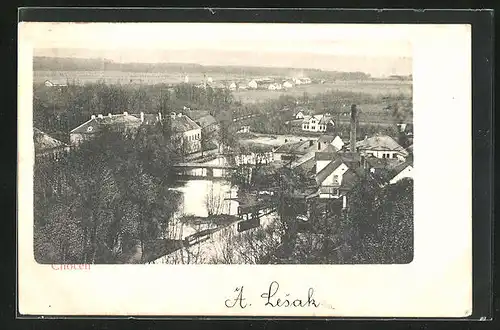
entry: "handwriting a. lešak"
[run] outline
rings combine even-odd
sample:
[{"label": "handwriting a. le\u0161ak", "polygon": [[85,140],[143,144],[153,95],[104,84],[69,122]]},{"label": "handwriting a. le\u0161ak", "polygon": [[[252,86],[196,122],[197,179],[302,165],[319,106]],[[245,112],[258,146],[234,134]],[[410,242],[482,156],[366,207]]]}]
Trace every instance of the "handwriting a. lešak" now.
[{"label": "handwriting a. le\u0161ak", "polygon": [[[272,281],[267,290],[260,295],[261,301],[265,307],[276,308],[286,307],[299,308],[304,308],[311,307],[316,308],[320,306],[320,303],[315,300],[314,295],[314,288],[309,288],[306,295],[305,293],[301,296],[296,296],[286,292],[280,291],[280,284],[276,281]],[[225,306],[228,308],[238,307],[243,309],[252,306],[252,303],[245,297],[244,290],[244,286],[239,286],[234,290],[235,294],[233,297],[225,300]]]}]

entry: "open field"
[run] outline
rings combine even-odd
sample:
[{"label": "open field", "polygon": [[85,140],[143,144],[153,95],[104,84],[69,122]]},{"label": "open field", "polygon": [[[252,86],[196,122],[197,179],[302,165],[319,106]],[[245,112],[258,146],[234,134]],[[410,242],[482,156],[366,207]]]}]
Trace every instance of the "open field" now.
[{"label": "open field", "polygon": [[[33,83],[42,83],[46,80],[52,80],[66,82],[65,80],[74,81],[80,84],[96,82],[102,80],[110,84],[127,84],[131,82],[139,84],[140,83],[147,85],[158,84],[162,83],[169,84],[174,84],[184,82],[185,75],[181,72],[134,72],[112,71],[34,71]],[[212,78],[214,82],[226,80],[230,81],[235,80],[245,80],[249,78],[243,75],[215,73],[207,73],[206,76]],[[188,73],[190,83],[201,83],[205,76],[201,73]]]},{"label": "open field", "polygon": [[338,81],[334,83],[300,85],[283,91],[253,90],[245,90],[232,92],[236,99],[244,103],[254,103],[266,100],[267,99],[276,99],[283,95],[291,95],[297,97],[302,96],[305,92],[312,96],[313,95],[330,91],[335,91],[361,93],[366,93],[372,95],[388,95],[403,94],[411,97],[412,93],[412,84],[408,82],[389,81],[383,80],[379,81],[373,80],[367,81]]},{"label": "open field", "polygon": [[[279,91],[257,90],[239,90],[233,92],[234,98],[245,103],[255,103],[271,99],[276,99],[283,95],[302,96],[305,92],[312,95],[329,91],[335,91],[361,93],[366,93],[372,95],[386,95],[403,94],[411,97],[412,93],[412,83],[407,81],[385,80],[340,80],[323,84],[319,84],[299,85],[289,89]],[[74,81],[79,84],[96,82],[103,79],[105,83],[112,84],[129,84],[129,83],[150,85],[163,83],[168,84],[174,84],[184,82],[184,74],[177,72],[164,73],[140,72],[104,71],[34,71],[34,83],[42,83],[46,80],[58,82]],[[251,77],[243,75],[232,75],[217,73],[207,75],[212,78],[214,82],[227,81],[244,81],[259,77]],[[203,81],[204,77],[202,73],[192,74],[189,74],[189,82],[195,83],[199,83]]]}]

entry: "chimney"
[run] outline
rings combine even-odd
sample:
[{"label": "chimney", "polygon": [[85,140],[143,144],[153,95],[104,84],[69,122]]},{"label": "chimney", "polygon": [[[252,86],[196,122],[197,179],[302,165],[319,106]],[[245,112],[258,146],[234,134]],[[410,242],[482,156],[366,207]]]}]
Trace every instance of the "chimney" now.
[{"label": "chimney", "polygon": [[122,114],[127,115],[128,115],[128,112],[125,112]]},{"label": "chimney", "polygon": [[158,114],[159,121],[161,122],[162,120],[162,116],[160,111]]},{"label": "chimney", "polygon": [[355,104],[354,103],[351,107],[350,131],[350,146],[351,152],[356,152],[356,146],[357,136],[356,132],[357,118],[357,108]]},{"label": "chimney", "polygon": [[141,123],[145,122],[144,121],[144,112],[141,112],[140,115]]},{"label": "chimney", "polygon": [[111,118],[112,118],[112,114],[110,113],[108,113],[108,117]]},{"label": "chimney", "polygon": [[99,113],[98,118],[103,119],[103,115],[101,113],[100,115]]},{"label": "chimney", "polygon": [[97,117],[95,115],[91,115],[91,119],[95,119]]}]

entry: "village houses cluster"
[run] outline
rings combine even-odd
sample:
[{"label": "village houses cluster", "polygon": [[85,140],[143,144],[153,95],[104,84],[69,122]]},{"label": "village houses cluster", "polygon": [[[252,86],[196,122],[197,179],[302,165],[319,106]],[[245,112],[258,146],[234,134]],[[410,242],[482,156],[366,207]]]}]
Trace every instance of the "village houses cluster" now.
[{"label": "village houses cluster", "polygon": [[[257,78],[248,80],[232,81],[215,81],[210,77],[205,77],[202,83],[195,85],[199,88],[205,88],[208,86],[215,88],[225,88],[232,91],[241,90],[260,90],[279,91],[293,88],[298,85],[305,85],[313,83],[311,79],[306,77],[280,78]],[[189,83],[189,77],[185,75],[184,82]],[[324,83],[324,80],[320,80],[319,83]]]},{"label": "village houses cluster", "polygon": [[[289,141],[285,139],[283,145],[242,149],[236,159],[237,164],[254,164],[258,162],[273,166],[289,166],[293,169],[300,169],[316,182],[317,189],[307,194],[305,198],[335,199],[342,200],[344,207],[349,191],[365,176],[381,186],[395,183],[404,178],[413,178],[413,147],[404,148],[388,135],[377,135],[358,139],[356,131],[357,109],[354,104],[351,113],[350,138],[347,142],[338,136],[326,134],[313,138],[298,138]],[[85,141],[90,141],[105,127],[114,131],[125,132],[133,131],[143,124],[154,124],[162,119],[161,114],[130,114],[126,112],[120,114],[92,115],[90,119],[72,130],[70,134],[70,146],[51,137],[34,127],[35,154],[37,159],[57,159]],[[181,112],[170,112],[170,121],[173,131],[173,138],[186,146],[185,153],[195,153],[201,150],[201,136],[203,131],[212,132],[218,129],[218,121],[206,111],[192,112],[191,117]],[[327,115],[315,116],[296,113],[295,117],[303,121],[303,125],[309,125],[308,129],[323,133],[326,125],[333,124],[333,120]]]}]

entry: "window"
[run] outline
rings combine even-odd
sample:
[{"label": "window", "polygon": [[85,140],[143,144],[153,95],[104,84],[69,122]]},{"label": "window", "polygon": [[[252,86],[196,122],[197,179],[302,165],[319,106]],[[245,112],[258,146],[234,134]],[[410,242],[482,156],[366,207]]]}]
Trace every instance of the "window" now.
[{"label": "window", "polygon": [[315,126],[311,126],[311,130],[315,130]]},{"label": "window", "polygon": [[392,156],[394,157],[392,158],[397,158],[396,154],[394,152]]},{"label": "window", "polygon": [[333,180],[335,181],[333,182],[338,182],[339,180],[339,176],[338,175],[334,175]]}]

